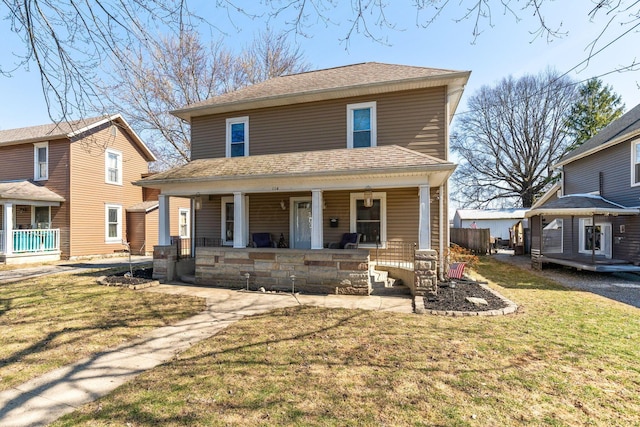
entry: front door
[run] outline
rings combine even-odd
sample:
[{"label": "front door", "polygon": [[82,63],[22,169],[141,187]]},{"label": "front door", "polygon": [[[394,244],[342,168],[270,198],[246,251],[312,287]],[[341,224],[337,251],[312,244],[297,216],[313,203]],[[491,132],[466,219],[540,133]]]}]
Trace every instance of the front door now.
[{"label": "front door", "polygon": [[311,199],[305,198],[296,198],[291,200],[291,248],[302,249],[311,249],[311,222],[312,220]]}]

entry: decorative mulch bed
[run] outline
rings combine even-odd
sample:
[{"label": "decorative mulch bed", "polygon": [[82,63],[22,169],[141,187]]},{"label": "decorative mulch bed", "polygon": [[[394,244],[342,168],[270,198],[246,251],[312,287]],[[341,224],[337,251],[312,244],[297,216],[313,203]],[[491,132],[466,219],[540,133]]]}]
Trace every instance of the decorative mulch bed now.
[{"label": "decorative mulch bed", "polygon": [[134,270],[132,276],[129,271],[120,272],[109,276],[102,276],[97,279],[97,282],[102,285],[109,286],[118,286],[136,290],[159,285],[159,281],[153,279],[153,269],[142,268]]},{"label": "decorative mulch bed", "polygon": [[[481,283],[467,280],[452,282],[442,282],[438,284],[437,295],[428,295],[424,297],[424,311],[432,314],[458,316],[479,315],[498,315],[511,313],[518,309],[516,305]],[[469,301],[468,298],[479,298],[487,302],[485,304],[477,304]]]}]

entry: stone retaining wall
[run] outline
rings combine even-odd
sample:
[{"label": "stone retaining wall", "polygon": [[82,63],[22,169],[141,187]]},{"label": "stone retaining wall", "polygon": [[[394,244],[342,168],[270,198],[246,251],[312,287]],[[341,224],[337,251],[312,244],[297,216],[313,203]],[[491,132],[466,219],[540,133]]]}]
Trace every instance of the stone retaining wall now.
[{"label": "stone retaining wall", "polygon": [[177,248],[175,245],[163,246],[156,245],[158,246],[154,246],[153,263],[153,279],[163,281],[172,281],[176,279]]},{"label": "stone retaining wall", "polygon": [[196,254],[195,278],[196,284],[232,288],[243,288],[247,286],[245,274],[249,272],[249,288],[255,290],[262,287],[266,290],[291,291],[293,283],[291,276],[295,275],[295,290],[312,293],[344,294],[355,295],[369,295],[371,289],[368,269],[370,253],[366,250],[310,250],[259,248],[234,249],[230,248],[210,248],[198,247]]}]

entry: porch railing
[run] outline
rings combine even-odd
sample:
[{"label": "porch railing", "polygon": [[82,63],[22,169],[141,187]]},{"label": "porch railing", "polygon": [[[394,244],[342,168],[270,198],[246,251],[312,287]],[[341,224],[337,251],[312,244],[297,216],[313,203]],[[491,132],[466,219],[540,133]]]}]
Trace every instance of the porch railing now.
[{"label": "porch railing", "polygon": [[371,251],[371,261],[375,262],[378,265],[382,265],[390,267],[395,267],[413,270],[417,245],[416,243],[398,242],[389,242],[377,243],[375,251]]},{"label": "porch railing", "polygon": [[[58,251],[60,247],[60,229],[33,229],[31,230],[13,230],[12,243],[13,241],[13,253],[32,253],[43,252]],[[1,248],[4,253],[5,248]]]},{"label": "porch railing", "polygon": [[[177,255],[178,259],[182,259],[191,258],[195,257],[195,253],[192,252],[192,238],[185,238],[178,236],[171,236],[171,244],[177,246]],[[196,238],[194,252],[196,247],[222,247],[222,240],[218,238]]]},{"label": "porch railing", "polygon": [[0,230],[0,253],[4,253],[5,252],[4,243],[4,230]]}]

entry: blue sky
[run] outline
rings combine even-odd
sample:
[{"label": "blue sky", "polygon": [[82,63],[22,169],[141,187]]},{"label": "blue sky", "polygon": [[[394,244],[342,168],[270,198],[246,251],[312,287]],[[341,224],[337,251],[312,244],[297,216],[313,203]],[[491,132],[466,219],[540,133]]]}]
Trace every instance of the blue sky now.
[{"label": "blue sky", "polygon": [[[410,6],[401,6],[396,2],[385,10],[388,21],[397,23],[396,29],[381,29],[372,25],[372,31],[387,39],[386,44],[376,42],[357,34],[353,34],[348,47],[342,41],[349,28],[345,10],[351,2],[339,2],[338,9],[331,11],[331,19],[335,24],[317,23],[306,28],[307,37],[298,35],[290,40],[298,43],[308,63],[315,69],[371,61],[473,71],[457,113],[465,111],[467,98],[483,85],[493,85],[507,75],[519,76],[542,71],[551,66],[577,80],[585,80],[593,76],[599,76],[623,98],[627,110],[640,103],[640,71],[606,74],[634,62],[640,41],[640,32],[632,32],[592,58],[588,63],[579,65],[588,55],[589,44],[602,30],[605,19],[590,23],[588,15],[593,3],[583,0],[565,0],[545,3],[550,25],[559,26],[569,34],[549,42],[532,34],[538,27],[531,10],[518,11],[520,21],[498,9],[494,9],[490,26],[487,20],[481,22],[483,33],[474,40],[472,33],[474,20],[454,22],[464,14],[457,2],[452,2],[434,24],[425,29],[416,27],[416,11]],[[33,71],[19,70],[10,78],[0,76],[0,92],[4,101],[0,105],[0,129],[5,129],[46,123],[50,122],[40,87],[39,76]],[[203,13],[223,31],[214,37],[224,37],[226,45],[233,49],[239,49],[248,43],[259,30],[265,27],[264,19],[248,19],[237,15],[232,26],[224,14],[212,8],[213,0],[198,0],[194,7]],[[7,22],[3,21],[0,32],[3,42],[0,48],[0,62],[6,66],[11,51],[20,41],[9,33]],[[618,26],[610,26],[601,47],[624,30]],[[276,30],[283,28],[287,17],[271,21],[270,26]],[[249,8],[258,3],[246,1]]]}]

